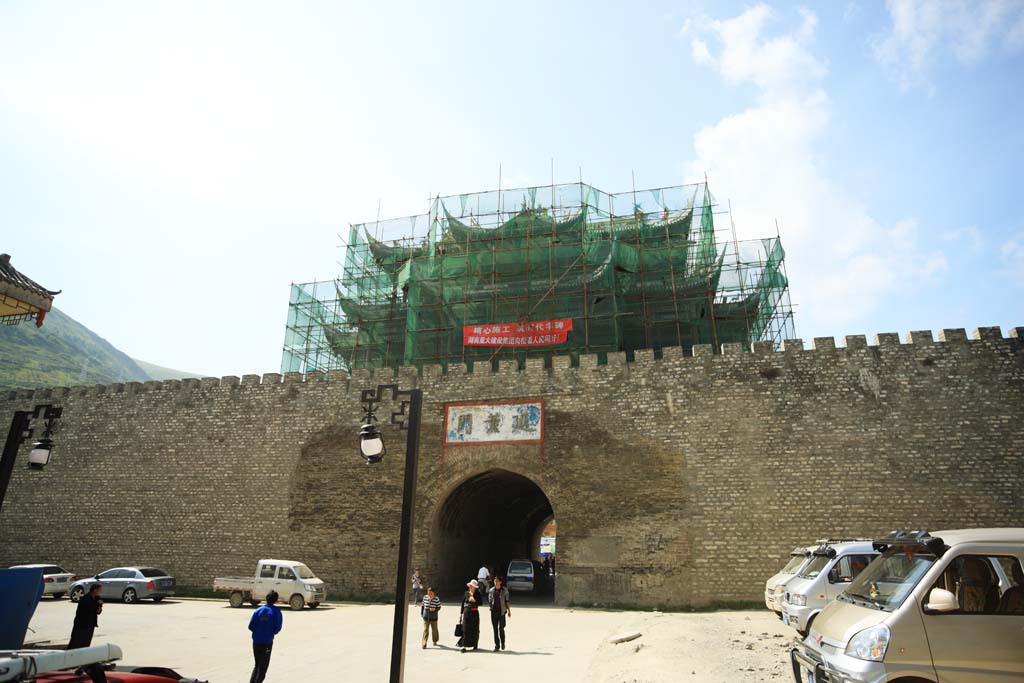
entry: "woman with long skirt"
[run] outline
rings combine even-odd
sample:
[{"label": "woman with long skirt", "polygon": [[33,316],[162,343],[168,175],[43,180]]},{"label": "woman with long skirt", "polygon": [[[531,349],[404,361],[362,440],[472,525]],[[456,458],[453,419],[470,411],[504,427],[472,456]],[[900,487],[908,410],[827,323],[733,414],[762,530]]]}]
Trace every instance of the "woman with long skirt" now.
[{"label": "woman with long skirt", "polygon": [[462,604],[462,614],[463,636],[461,642],[461,652],[465,652],[469,649],[476,650],[478,646],[480,623],[479,610],[481,603],[482,595],[478,590],[478,583],[475,579],[467,583],[467,590],[464,594]]}]

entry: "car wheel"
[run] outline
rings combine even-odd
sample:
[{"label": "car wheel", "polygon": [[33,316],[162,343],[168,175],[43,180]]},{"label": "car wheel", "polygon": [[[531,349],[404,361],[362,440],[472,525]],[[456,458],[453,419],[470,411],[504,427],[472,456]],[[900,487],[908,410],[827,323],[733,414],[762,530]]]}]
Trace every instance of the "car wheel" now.
[{"label": "car wheel", "polygon": [[128,587],[123,593],[121,598],[123,603],[128,604],[136,603],[138,598],[137,591],[133,588]]},{"label": "car wheel", "polygon": [[233,591],[229,596],[229,603],[232,608],[241,608],[244,603],[244,595],[238,591]]},{"label": "car wheel", "polygon": [[52,597],[57,600],[61,599],[64,595],[63,591],[58,593],[54,593]]},{"label": "car wheel", "polygon": [[81,599],[85,592],[84,588],[80,586],[75,586],[70,590],[69,594],[69,598],[71,602],[76,603]]},{"label": "car wheel", "polygon": [[318,607],[320,603],[316,602],[312,602],[308,604],[311,609],[314,609]]},{"label": "car wheel", "polygon": [[156,604],[157,603],[161,602],[164,598],[164,596],[156,596],[158,597],[154,597],[153,600]]},{"label": "car wheel", "polygon": [[249,602],[252,607],[258,607],[262,601],[254,599],[250,599]]},{"label": "car wheel", "polygon": [[292,610],[297,611],[302,610],[304,603],[304,598],[300,595],[293,595],[289,601],[289,605]]}]

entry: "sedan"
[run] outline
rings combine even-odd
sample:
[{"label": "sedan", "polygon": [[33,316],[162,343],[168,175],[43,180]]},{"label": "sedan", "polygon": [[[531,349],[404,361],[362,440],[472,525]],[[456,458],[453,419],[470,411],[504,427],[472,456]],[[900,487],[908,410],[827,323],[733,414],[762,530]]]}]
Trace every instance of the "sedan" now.
[{"label": "sedan", "polygon": [[44,586],[43,595],[51,595],[56,599],[62,598],[69,588],[70,584],[78,580],[77,576],[54,564],[29,564],[10,567],[11,569],[28,568],[35,568],[42,569]]},{"label": "sedan", "polygon": [[100,598],[107,600],[119,600],[127,604],[134,603],[141,599],[152,598],[156,603],[174,594],[176,580],[161,569],[152,567],[121,567],[107,570],[93,577],[77,581],[70,587],[69,598],[76,603],[92,584],[99,583],[101,587]]}]

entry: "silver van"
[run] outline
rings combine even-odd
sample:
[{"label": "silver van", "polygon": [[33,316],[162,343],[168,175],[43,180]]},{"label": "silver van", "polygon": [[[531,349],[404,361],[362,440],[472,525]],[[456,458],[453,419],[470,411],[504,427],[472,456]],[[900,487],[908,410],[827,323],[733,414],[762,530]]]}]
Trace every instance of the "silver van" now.
[{"label": "silver van", "polygon": [[785,584],[782,599],[783,622],[797,630],[801,636],[806,635],[808,629],[823,608],[838,597],[878,554],[870,540],[845,540],[841,542],[827,542],[813,550],[810,560]]},{"label": "silver van", "polygon": [[873,544],[880,554],[815,621],[807,638],[795,643],[791,655],[794,679],[799,683],[879,683],[883,682],[984,683],[1024,682],[1024,528],[999,528],[943,531],[897,531]]},{"label": "silver van", "polygon": [[781,609],[781,593],[785,584],[809,561],[816,546],[811,546],[804,548],[797,547],[791,551],[788,561],[781,570],[766,581],[764,594],[766,607],[777,615],[781,619],[783,615]]}]

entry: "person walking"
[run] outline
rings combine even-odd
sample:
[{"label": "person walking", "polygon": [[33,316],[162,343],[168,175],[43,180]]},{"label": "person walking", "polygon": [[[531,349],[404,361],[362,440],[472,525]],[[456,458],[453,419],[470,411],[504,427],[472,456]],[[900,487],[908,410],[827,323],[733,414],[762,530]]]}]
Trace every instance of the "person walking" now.
[{"label": "person walking", "polygon": [[[79,600],[74,618],[72,631],[67,650],[89,647],[98,624],[98,615],[102,613],[103,601],[99,598],[101,584],[95,583],[90,585],[88,591]],[[106,683],[105,671],[97,664],[92,664],[82,668],[88,673],[93,683]]]},{"label": "person walking", "polygon": [[280,595],[275,591],[271,591],[265,595],[266,604],[256,609],[249,622],[248,628],[252,633],[254,667],[250,679],[250,683],[262,683],[266,676],[269,665],[274,638],[281,630],[283,623],[282,611],[275,605]]},{"label": "person walking", "polygon": [[413,604],[419,604],[421,599],[421,594],[423,583],[423,578],[420,573],[420,569],[415,569],[411,580],[413,595]]},{"label": "person walking", "polygon": [[485,593],[488,589],[488,582],[491,575],[489,570],[486,565],[482,565],[478,571],[477,579],[478,583],[482,588]]},{"label": "person walking", "polygon": [[483,595],[479,590],[478,580],[472,580],[467,583],[467,590],[464,594],[461,609],[461,617],[463,629],[463,635],[461,641],[461,652],[465,653],[469,649],[476,650],[478,646],[480,621],[479,608],[483,599]]},{"label": "person walking", "polygon": [[493,651],[505,650],[505,635],[506,617],[511,617],[509,591],[503,584],[503,579],[499,576],[494,576],[494,585],[488,592],[488,599],[495,646]]},{"label": "person walking", "polygon": [[438,613],[441,608],[441,602],[435,593],[433,587],[428,587],[421,606],[421,614],[424,622],[422,640],[422,648],[426,649],[428,638],[428,631],[432,631],[432,640],[434,645],[437,646],[439,641],[438,622]]}]

